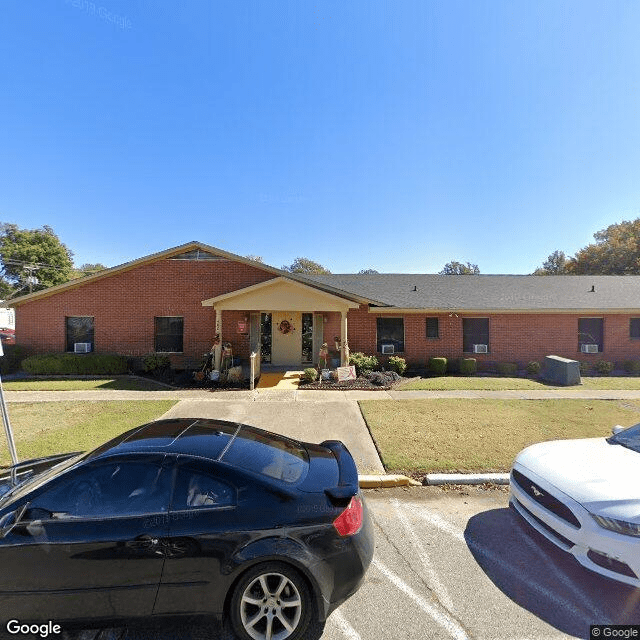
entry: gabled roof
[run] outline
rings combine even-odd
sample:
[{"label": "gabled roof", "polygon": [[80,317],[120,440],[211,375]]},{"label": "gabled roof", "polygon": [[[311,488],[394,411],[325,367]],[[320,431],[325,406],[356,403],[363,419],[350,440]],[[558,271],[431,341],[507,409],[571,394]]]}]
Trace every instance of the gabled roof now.
[{"label": "gabled roof", "polygon": [[206,261],[214,261],[218,259],[230,260],[249,265],[274,275],[283,277],[306,284],[320,290],[355,301],[365,303],[370,301],[355,294],[341,291],[329,284],[318,282],[308,281],[298,274],[293,274],[262,263],[217,248],[197,241],[193,241],[159,252],[110,268],[45,289],[17,297],[7,303],[9,307],[14,307],[30,301],[50,296],[69,289],[77,288],[104,278],[154,262],[167,259],[195,259]]},{"label": "gabled roof", "polygon": [[333,286],[356,295],[379,301],[379,306],[395,309],[442,311],[530,311],[534,312],[607,311],[640,311],[640,276],[541,276],[519,275],[458,275],[410,274],[332,274],[305,276],[309,280]]}]

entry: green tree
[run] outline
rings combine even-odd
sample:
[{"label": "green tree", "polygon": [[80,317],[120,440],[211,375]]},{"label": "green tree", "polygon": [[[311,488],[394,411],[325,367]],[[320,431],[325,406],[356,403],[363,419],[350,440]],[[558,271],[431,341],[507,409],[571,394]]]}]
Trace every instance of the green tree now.
[{"label": "green tree", "polygon": [[282,267],[282,270],[292,273],[307,274],[328,274],[332,273],[320,264],[307,258],[300,257],[295,259],[291,265],[286,265]]},{"label": "green tree", "polygon": [[74,267],[72,274],[72,279],[86,276],[91,275],[100,271],[107,269],[107,267],[100,263],[85,263],[78,267]]},{"label": "green tree", "polygon": [[632,221],[624,221],[610,226],[594,234],[595,243],[590,244],[578,251],[569,266],[569,271],[576,274],[595,275],[631,275],[640,274],[640,217]]},{"label": "green tree", "polygon": [[72,253],[59,239],[51,227],[47,226],[37,229],[20,229],[16,224],[1,224],[0,229],[0,266],[2,270],[3,289],[10,288],[14,293],[41,289],[66,282],[72,277],[73,270]]},{"label": "green tree", "polygon": [[547,260],[543,263],[542,267],[537,268],[532,275],[564,275],[570,272],[570,270],[572,263],[572,259],[567,257],[563,251],[556,250],[548,256]]},{"label": "green tree", "polygon": [[467,264],[456,261],[452,261],[445,264],[443,269],[438,273],[441,275],[478,275],[480,272],[478,265],[467,262]]}]

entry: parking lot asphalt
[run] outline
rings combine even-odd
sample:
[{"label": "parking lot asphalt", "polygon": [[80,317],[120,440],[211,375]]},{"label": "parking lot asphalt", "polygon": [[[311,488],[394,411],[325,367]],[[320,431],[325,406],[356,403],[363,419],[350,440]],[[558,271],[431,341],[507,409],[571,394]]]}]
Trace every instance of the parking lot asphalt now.
[{"label": "parking lot asphalt", "polygon": [[[360,590],[334,613],[316,637],[325,640],[420,640],[429,639],[512,640],[558,640],[562,638],[588,638],[590,624],[640,624],[640,591],[605,579],[584,569],[570,556],[560,551],[524,524],[508,506],[508,493],[505,489],[476,487],[418,487],[366,491],[366,498],[375,523],[376,549],[373,563]],[[199,623],[63,633],[64,640],[220,640],[229,636],[217,623]]]}]

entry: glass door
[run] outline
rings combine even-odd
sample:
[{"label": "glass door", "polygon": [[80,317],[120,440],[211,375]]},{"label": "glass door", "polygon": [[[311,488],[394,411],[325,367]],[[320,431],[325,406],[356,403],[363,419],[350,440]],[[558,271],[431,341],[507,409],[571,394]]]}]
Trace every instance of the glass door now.
[{"label": "glass door", "polygon": [[306,364],[313,362],[313,313],[302,313],[302,363]]}]

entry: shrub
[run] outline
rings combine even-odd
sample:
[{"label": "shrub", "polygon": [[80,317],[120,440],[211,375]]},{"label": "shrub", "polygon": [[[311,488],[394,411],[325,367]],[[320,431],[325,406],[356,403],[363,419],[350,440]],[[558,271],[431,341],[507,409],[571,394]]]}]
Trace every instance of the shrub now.
[{"label": "shrub", "polygon": [[169,356],[153,353],[144,356],[142,361],[144,370],[145,372],[150,373],[169,368],[171,363]]},{"label": "shrub", "polygon": [[407,367],[406,361],[403,357],[397,356],[391,356],[389,359],[389,366],[391,370],[396,372],[401,376],[403,375]]},{"label": "shrub", "polygon": [[541,367],[540,362],[536,361],[532,361],[527,364],[526,369],[527,373],[532,376],[538,375],[540,371]]},{"label": "shrub", "polygon": [[608,361],[600,360],[595,363],[594,368],[596,372],[600,375],[604,376],[608,376],[612,372],[614,367],[614,363]]},{"label": "shrub", "polygon": [[637,375],[640,374],[640,361],[632,360],[628,360],[623,363],[623,367],[626,372],[633,375]]},{"label": "shrub", "polygon": [[317,370],[311,367],[309,368],[305,368],[302,375],[302,380],[308,382],[312,382],[316,381],[318,374]]},{"label": "shrub", "polygon": [[36,375],[114,375],[127,373],[128,369],[127,361],[125,357],[112,354],[82,354],[65,353],[61,354],[47,354],[31,356],[22,361],[22,367],[26,372]]},{"label": "shrub", "polygon": [[584,376],[589,374],[591,369],[591,364],[585,361],[581,361],[579,362],[580,374]]},{"label": "shrub", "polygon": [[430,357],[428,361],[428,368],[431,373],[437,375],[444,375],[447,370],[447,358],[441,357]]},{"label": "shrub", "polygon": [[350,353],[349,364],[356,366],[356,374],[359,376],[363,376],[372,371],[378,366],[378,359],[374,356],[368,356],[360,352]]},{"label": "shrub", "polygon": [[472,375],[476,373],[477,369],[477,360],[474,358],[462,358],[458,359],[459,374],[466,375]]},{"label": "shrub", "polygon": [[3,375],[16,372],[20,370],[22,360],[25,359],[28,354],[25,348],[16,344],[11,345],[3,345],[4,356],[0,357],[0,374]]},{"label": "shrub", "polygon": [[518,367],[517,363],[507,362],[501,362],[496,364],[496,368],[499,374],[503,376],[512,377],[517,375]]}]

